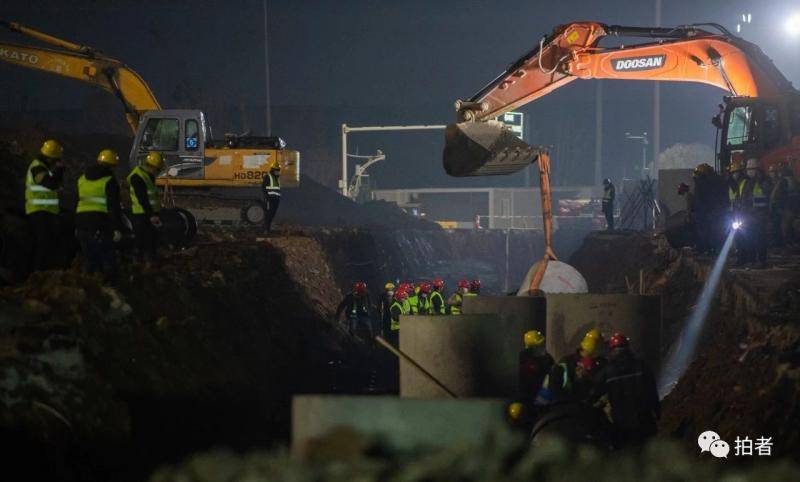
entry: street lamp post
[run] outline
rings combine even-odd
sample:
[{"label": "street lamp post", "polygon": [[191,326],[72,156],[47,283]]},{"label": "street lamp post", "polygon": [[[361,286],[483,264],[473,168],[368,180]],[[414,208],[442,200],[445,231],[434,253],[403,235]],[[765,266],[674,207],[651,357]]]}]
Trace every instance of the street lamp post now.
[{"label": "street lamp post", "polygon": [[626,139],[633,140],[639,140],[642,145],[642,170],[641,175],[642,179],[645,175],[645,172],[648,171],[647,164],[647,151],[649,143],[648,138],[647,132],[643,132],[640,136],[631,135],[630,131],[625,133]]}]

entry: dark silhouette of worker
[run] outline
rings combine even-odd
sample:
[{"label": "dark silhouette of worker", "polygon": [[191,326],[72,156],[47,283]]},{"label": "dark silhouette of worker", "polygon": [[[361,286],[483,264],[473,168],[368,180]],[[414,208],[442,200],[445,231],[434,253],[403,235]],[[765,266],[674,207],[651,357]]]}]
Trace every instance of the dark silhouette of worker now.
[{"label": "dark silhouette of worker", "polygon": [[607,224],[607,231],[614,231],[614,214],[615,188],[609,177],[603,180],[604,191],[602,201],[602,210],[605,216]]},{"label": "dark silhouette of worker", "polygon": [[630,347],[629,339],[623,333],[615,333],[609,341],[609,357],[608,364],[600,370],[595,379],[596,392],[593,397],[599,399],[598,404],[604,405],[614,428],[615,446],[620,447],[640,444],[656,434],[657,428],[656,422],[660,416],[660,404],[655,379],[649,367],[641,360],[635,357]]},{"label": "dark silhouette of worker", "polygon": [[551,355],[546,352],[544,335],[540,331],[532,330],[525,333],[523,338],[524,342],[524,348],[519,354],[519,383],[520,399],[525,403],[529,405],[533,403],[542,385],[544,379],[553,365],[554,361]]},{"label": "dark silhouette of worker", "polygon": [[716,173],[713,167],[708,164],[704,163],[699,165],[694,169],[693,176],[694,189],[692,193],[692,207],[691,220],[694,226],[697,252],[703,254],[713,254],[720,248],[725,236],[727,227],[725,212],[728,204],[726,181]]}]

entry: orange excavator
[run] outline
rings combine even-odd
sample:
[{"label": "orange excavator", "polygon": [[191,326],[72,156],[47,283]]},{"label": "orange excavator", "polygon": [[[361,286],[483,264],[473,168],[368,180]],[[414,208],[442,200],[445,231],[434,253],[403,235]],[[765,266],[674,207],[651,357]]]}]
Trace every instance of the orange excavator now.
[{"label": "orange excavator", "polygon": [[[723,172],[730,162],[731,152],[742,150],[746,158],[758,158],[764,169],[780,161],[792,167],[796,175],[800,175],[800,94],[757,46],[736,36],[718,24],[699,24],[668,28],[611,26],[594,22],[577,22],[559,26],[536,47],[509,66],[505,71],[469,99],[456,101],[457,123],[447,126],[443,159],[446,172],[456,177],[504,174],[516,172],[546,155],[545,151],[527,144],[494,119],[502,114],[542,97],[577,79],[612,79],[690,82],[713,85],[729,92],[722,109],[712,122],[722,131],[717,166]],[[599,46],[600,41],[606,36],[651,39],[650,42],[610,47]],[[542,186],[543,203],[549,199],[549,186]],[[548,244],[544,260],[555,258]],[[548,220],[545,216],[546,240]]]}]

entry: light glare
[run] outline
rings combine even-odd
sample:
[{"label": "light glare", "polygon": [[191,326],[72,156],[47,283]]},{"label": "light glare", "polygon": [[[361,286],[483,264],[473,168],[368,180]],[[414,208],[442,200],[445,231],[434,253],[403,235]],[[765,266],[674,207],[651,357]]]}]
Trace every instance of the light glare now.
[{"label": "light glare", "polygon": [[787,20],[785,26],[788,34],[794,37],[800,36],[800,12],[791,15]]}]

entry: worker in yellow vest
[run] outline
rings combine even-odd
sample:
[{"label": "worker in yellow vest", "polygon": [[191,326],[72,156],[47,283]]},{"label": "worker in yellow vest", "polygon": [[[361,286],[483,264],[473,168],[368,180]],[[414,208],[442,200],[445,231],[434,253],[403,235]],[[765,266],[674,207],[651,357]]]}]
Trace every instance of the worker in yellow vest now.
[{"label": "worker in yellow vest", "polygon": [[62,145],[56,140],[46,140],[40,148],[40,155],[32,160],[27,170],[25,182],[25,211],[35,238],[35,244],[32,270],[42,270],[55,268],[57,264],[57,249],[59,245],[58,230],[59,199],[58,195],[63,181]]},{"label": "worker in yellow vest", "polygon": [[430,306],[431,304],[430,314],[435,315],[445,315],[447,311],[447,308],[445,300],[442,294],[444,287],[444,280],[440,278],[437,278],[433,281],[432,286],[433,290],[430,296]]},{"label": "worker in yellow vest", "polygon": [[136,243],[138,260],[144,263],[145,267],[150,267],[156,256],[158,236],[158,229],[162,225],[160,217],[161,205],[158,191],[155,181],[156,176],[164,165],[163,157],[160,152],[150,151],[140,166],[135,167],[127,177],[127,181],[130,188],[132,219],[131,218]]},{"label": "worker in yellow vest", "polygon": [[76,226],[76,235],[81,245],[86,264],[86,271],[90,273],[103,273],[107,282],[112,284],[116,283],[118,273],[115,246],[122,238],[121,227],[120,190],[112,169],[118,165],[119,157],[113,150],[105,149],[99,153],[96,164],[88,168],[84,174],[77,181],[78,201],[75,220]]},{"label": "worker in yellow vest", "polygon": [[451,314],[454,315],[460,315],[462,311],[463,297],[469,293],[470,285],[469,280],[460,280],[457,285],[457,291],[450,296],[447,301],[448,306]]},{"label": "worker in yellow vest", "polygon": [[768,231],[769,221],[769,196],[772,190],[771,182],[760,167],[758,159],[750,158],[746,163],[747,180],[740,184],[739,200],[743,219],[743,224],[742,228],[748,240],[744,261],[745,264],[752,263],[755,268],[767,268]]}]

